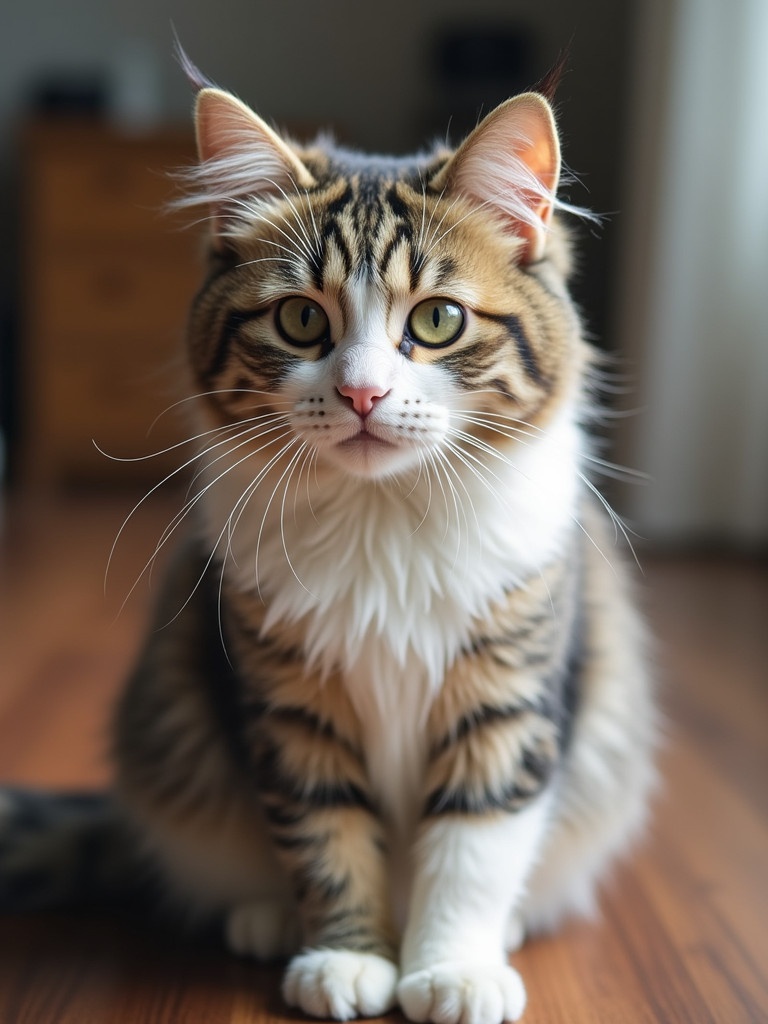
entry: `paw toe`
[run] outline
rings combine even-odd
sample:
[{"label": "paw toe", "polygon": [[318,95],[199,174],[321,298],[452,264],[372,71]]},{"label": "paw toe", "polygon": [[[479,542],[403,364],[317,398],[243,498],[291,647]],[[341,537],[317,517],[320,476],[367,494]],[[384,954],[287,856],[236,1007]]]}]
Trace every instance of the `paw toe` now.
[{"label": "paw toe", "polygon": [[407,1017],[418,1024],[499,1024],[505,1021],[517,1021],[522,1014],[525,1004],[525,991],[518,973],[506,965],[491,966],[445,963],[408,975],[398,985],[398,997],[402,1008]]},{"label": "paw toe", "polygon": [[283,995],[288,1005],[297,1006],[311,1016],[347,1020],[360,1016],[379,1016],[394,1006],[397,981],[397,968],[392,962],[376,955],[339,950],[310,950],[294,958],[288,968],[283,983]]}]

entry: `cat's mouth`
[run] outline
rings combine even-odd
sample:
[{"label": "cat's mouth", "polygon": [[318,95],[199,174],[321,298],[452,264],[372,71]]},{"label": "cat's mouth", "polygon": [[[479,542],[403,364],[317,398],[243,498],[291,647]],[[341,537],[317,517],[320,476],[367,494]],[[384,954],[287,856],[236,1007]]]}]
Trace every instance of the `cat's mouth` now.
[{"label": "cat's mouth", "polygon": [[338,447],[345,449],[370,450],[378,447],[385,448],[393,448],[394,446],[389,442],[371,433],[367,430],[363,428],[355,434],[339,443]]},{"label": "cat's mouth", "polygon": [[391,440],[372,432],[369,428],[362,426],[357,432],[334,444],[327,454],[348,473],[370,479],[392,474],[404,470],[410,469],[415,458],[412,447],[403,445],[397,436]]}]

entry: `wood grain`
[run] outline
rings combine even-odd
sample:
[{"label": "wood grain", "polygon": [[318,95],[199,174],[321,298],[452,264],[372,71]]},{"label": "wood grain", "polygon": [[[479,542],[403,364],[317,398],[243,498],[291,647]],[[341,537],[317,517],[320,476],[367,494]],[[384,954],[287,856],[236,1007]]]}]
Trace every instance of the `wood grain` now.
[{"label": "wood grain", "polygon": [[173,173],[195,161],[192,132],[164,128],[153,131],[121,132],[100,119],[41,119],[26,125],[21,138],[19,177],[23,185],[19,227],[24,242],[20,272],[21,307],[20,385],[24,451],[18,463],[27,484],[45,490],[76,481],[134,481],[137,487],[163,465],[167,472],[179,465],[171,454],[159,454],[184,436],[184,420],[178,408],[159,415],[180,399],[181,345],[188,307],[202,275],[201,245],[186,216],[168,206],[180,193]]},{"label": "wood grain", "polygon": [[[768,1020],[768,572],[766,563],[711,557],[647,558],[646,595],[659,638],[659,659],[667,721],[662,767],[664,780],[647,840],[607,883],[601,921],[571,923],[559,935],[530,942],[514,959],[530,992],[525,1024],[753,1024]],[[176,506],[163,500],[142,504],[118,544],[104,594],[104,573],[112,542],[133,501],[121,497],[63,500],[42,507],[16,498],[6,507],[0,547],[0,779],[47,785],[100,785],[108,778],[104,725],[144,624],[152,589],[142,583],[121,612],[120,607]],[[134,920],[44,914],[0,919],[0,1024],[254,1024],[298,1019],[280,1003],[278,971],[238,961],[214,946],[151,929]]]}]

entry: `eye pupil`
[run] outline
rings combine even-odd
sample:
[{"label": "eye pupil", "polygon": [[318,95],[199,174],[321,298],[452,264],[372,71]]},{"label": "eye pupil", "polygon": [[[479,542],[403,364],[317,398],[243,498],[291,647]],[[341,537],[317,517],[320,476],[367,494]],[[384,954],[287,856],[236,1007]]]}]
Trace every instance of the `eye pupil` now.
[{"label": "eye pupil", "polygon": [[456,341],[462,333],[466,322],[465,310],[453,300],[440,298],[427,300],[416,305],[411,311],[408,321],[408,329],[411,339],[421,345],[434,348],[446,347]]},{"label": "eye pupil", "polygon": [[308,348],[322,342],[329,335],[329,322],[326,313],[318,303],[301,296],[293,296],[283,300],[277,307],[276,316],[276,325],[280,334],[284,340],[295,346]]}]

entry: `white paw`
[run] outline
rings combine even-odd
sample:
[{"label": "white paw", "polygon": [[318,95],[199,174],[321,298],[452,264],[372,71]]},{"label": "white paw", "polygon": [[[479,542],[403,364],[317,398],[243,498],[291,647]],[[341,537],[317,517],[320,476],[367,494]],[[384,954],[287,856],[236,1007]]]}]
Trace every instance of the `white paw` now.
[{"label": "white paw", "polygon": [[241,905],[229,912],[226,922],[226,937],[229,948],[239,955],[251,956],[261,960],[281,958],[294,954],[300,946],[300,930],[297,912],[288,902],[266,899]]},{"label": "white paw", "polygon": [[398,969],[394,963],[378,955],[343,951],[317,949],[307,951],[295,957],[288,966],[283,983],[283,997],[289,1005],[298,1007],[311,1016],[347,1020],[360,1016],[379,1016],[395,1006]]},{"label": "white paw", "polygon": [[526,1000],[525,990],[519,974],[507,965],[486,965],[457,962],[443,962],[405,976],[398,985],[398,998],[405,1015],[418,1024],[500,1024],[504,1021],[517,1021],[523,1013]]}]

